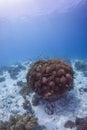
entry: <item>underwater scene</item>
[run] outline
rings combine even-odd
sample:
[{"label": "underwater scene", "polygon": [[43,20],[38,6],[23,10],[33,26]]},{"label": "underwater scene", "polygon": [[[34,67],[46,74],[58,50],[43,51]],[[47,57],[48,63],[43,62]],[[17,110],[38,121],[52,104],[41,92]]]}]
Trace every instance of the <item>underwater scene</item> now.
[{"label": "underwater scene", "polygon": [[24,0],[0,0],[0,130],[87,130],[87,0]]}]

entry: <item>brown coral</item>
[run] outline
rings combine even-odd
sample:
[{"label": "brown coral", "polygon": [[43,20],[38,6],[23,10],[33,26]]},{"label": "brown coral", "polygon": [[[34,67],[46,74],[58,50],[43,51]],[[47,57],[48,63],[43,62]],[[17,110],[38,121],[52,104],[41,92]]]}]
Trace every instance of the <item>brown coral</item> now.
[{"label": "brown coral", "polygon": [[70,120],[67,121],[64,126],[66,128],[70,128],[71,129],[75,127],[76,127],[76,130],[87,130],[87,117],[82,118],[78,118],[78,116],[75,121],[76,122],[74,122]]},{"label": "brown coral", "polygon": [[21,116],[17,115],[16,117],[11,116],[9,121],[7,122],[0,121],[0,130],[32,130],[38,127],[38,125],[37,118],[31,117],[33,116],[25,115],[19,115]]},{"label": "brown coral", "polygon": [[57,99],[67,91],[71,89],[73,85],[73,71],[72,67],[65,62],[61,60],[57,59],[52,59],[48,60],[41,60],[37,61],[32,65],[27,74],[27,83],[28,87],[32,89],[34,91],[39,95],[46,99],[52,100],[52,101]]}]

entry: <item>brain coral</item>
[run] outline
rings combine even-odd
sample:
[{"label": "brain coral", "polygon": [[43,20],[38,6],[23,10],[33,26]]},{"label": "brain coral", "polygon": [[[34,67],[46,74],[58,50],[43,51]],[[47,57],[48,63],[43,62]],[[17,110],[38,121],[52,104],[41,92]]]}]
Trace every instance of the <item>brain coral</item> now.
[{"label": "brain coral", "polygon": [[29,88],[30,88],[36,93],[45,99],[47,99],[51,101],[57,100],[57,99],[67,91],[71,89],[73,86],[73,71],[72,67],[65,62],[61,60],[57,59],[50,59],[48,60],[41,60],[37,61],[32,65],[31,66],[27,74],[27,84]]}]

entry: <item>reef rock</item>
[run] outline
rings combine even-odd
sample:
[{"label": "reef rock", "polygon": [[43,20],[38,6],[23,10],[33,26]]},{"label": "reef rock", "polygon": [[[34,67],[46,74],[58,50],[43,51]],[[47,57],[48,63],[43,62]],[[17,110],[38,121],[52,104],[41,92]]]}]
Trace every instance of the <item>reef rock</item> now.
[{"label": "reef rock", "polygon": [[78,118],[76,119],[76,123],[77,129],[75,130],[87,130],[87,117],[83,118]]},{"label": "reef rock", "polygon": [[5,81],[5,77],[0,77],[0,82],[4,82]]},{"label": "reef rock", "polygon": [[52,101],[54,101],[58,99],[59,97],[69,90],[73,88],[73,75],[74,73],[72,67],[64,61],[57,59],[52,59],[48,60],[41,60],[37,61],[32,65],[31,66],[27,74],[27,84],[29,88],[30,88],[36,93],[45,99]]},{"label": "reef rock", "polygon": [[75,68],[80,71],[84,71],[87,70],[87,66],[86,62],[82,61],[78,61],[76,62],[75,63]]},{"label": "reef rock", "polygon": [[82,118],[78,118],[78,116],[75,121],[76,122],[74,122],[70,120],[67,121],[64,126],[66,128],[70,128],[71,129],[75,127],[76,127],[76,130],[87,130],[87,117]]},{"label": "reef rock", "polygon": [[73,121],[69,120],[65,123],[64,127],[67,128],[71,128],[71,129],[75,127],[75,123]]}]

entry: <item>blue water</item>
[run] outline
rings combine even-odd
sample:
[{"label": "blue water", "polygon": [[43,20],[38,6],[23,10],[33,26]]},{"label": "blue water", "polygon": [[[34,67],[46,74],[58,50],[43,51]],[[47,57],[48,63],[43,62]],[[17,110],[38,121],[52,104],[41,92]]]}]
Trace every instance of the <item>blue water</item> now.
[{"label": "blue water", "polygon": [[78,7],[71,10],[66,13],[61,13],[55,12],[51,14],[47,15],[44,15],[27,17],[27,20],[21,20],[20,18],[17,20],[10,20],[6,18],[0,18],[0,65],[5,65],[26,60],[32,60],[40,58],[51,58],[55,57],[64,58],[71,58],[86,59],[87,57],[87,5],[86,3],[83,5]]}]

